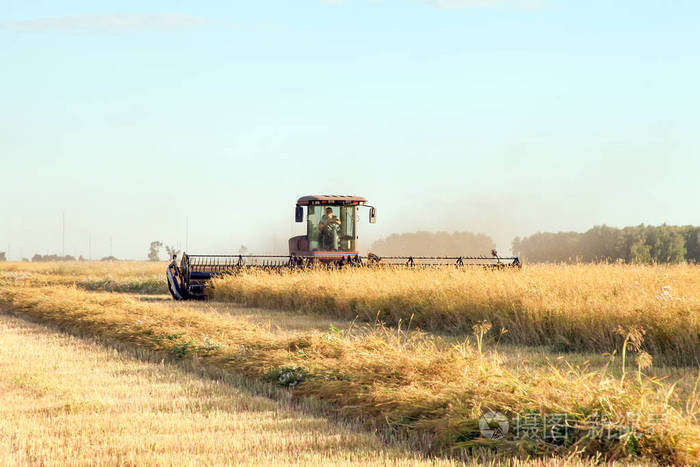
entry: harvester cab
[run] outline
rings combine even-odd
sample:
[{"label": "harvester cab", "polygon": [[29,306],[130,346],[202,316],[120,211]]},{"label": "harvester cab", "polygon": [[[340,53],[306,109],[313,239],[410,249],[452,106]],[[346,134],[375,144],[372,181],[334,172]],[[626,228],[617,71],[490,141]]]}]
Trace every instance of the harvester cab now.
[{"label": "harvester cab", "polygon": [[295,213],[295,221],[301,223],[306,219],[306,234],[293,237],[289,240],[289,256],[303,257],[309,260],[324,263],[334,262],[342,258],[351,258],[360,257],[357,247],[358,233],[358,208],[364,206],[370,207],[369,223],[376,223],[376,211],[374,207],[366,206],[366,198],[351,196],[314,195],[301,197],[297,202]]}]

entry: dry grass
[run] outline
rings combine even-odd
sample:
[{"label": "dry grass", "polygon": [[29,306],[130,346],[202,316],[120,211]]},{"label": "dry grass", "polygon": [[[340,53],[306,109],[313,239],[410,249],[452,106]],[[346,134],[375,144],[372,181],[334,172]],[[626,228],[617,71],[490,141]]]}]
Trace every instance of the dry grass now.
[{"label": "dry grass", "polygon": [[[400,446],[394,447],[379,443],[375,437],[351,426],[332,423],[309,413],[324,412],[310,401],[293,402],[286,390],[275,391],[276,401],[257,395],[270,389],[227,372],[208,373],[193,360],[174,364],[162,361],[155,353],[124,348],[116,349],[58,333],[47,328],[0,314],[0,460],[0,465],[355,465],[456,465],[453,460],[437,458],[426,459]],[[525,461],[514,460],[505,464],[513,467],[576,466],[588,464],[580,459],[545,459]],[[499,464],[482,457],[469,460],[469,465]]]},{"label": "dry grass", "polygon": [[45,274],[61,276],[90,276],[94,275],[101,276],[110,275],[116,278],[129,278],[141,276],[164,275],[167,262],[135,261],[89,261],[83,262],[70,261],[66,262],[0,262],[0,272],[23,272]]},{"label": "dry grass", "polygon": [[[316,331],[325,332],[333,328],[343,331],[349,330],[356,334],[367,326],[358,328],[358,321],[307,312],[246,307],[229,302],[210,301],[196,301],[178,302],[165,295],[141,295],[131,294],[132,298],[150,303],[156,303],[171,308],[173,313],[177,313],[179,309],[186,309],[196,312],[223,314],[237,319],[242,318],[275,335],[291,337],[302,331]],[[484,345],[489,351],[496,350],[506,367],[523,367],[545,369],[554,366],[561,371],[566,371],[570,365],[589,368],[593,371],[605,371],[616,377],[622,376],[620,355],[611,355],[607,352],[599,353],[555,350],[552,346],[527,346],[504,343],[503,338],[491,330],[484,338]],[[644,370],[652,377],[674,385],[674,393],[670,401],[678,406],[682,406],[692,392],[698,375],[698,366],[688,366],[664,365],[654,362],[652,366]],[[466,336],[452,335],[439,335],[445,345],[460,345]],[[633,374],[637,368],[635,358],[627,358],[627,373]],[[403,334],[413,334],[414,330],[401,329]]]},{"label": "dry grass", "polygon": [[[70,331],[122,341],[207,366],[232,370],[249,376],[295,387],[294,392],[334,403],[342,413],[359,416],[385,429],[418,434],[423,450],[464,455],[474,446],[496,445],[503,454],[600,454],[609,459],[638,455],[665,463],[700,463],[700,428],[697,421],[697,394],[691,395],[684,411],[668,403],[672,388],[639,375],[631,375],[623,382],[608,373],[573,367],[562,371],[552,368],[509,369],[497,354],[481,354],[470,342],[449,346],[441,339],[378,328],[361,332],[305,332],[279,336],[244,319],[151,303],[145,304],[117,294],[89,293],[73,288],[45,288],[23,287],[14,285],[0,289],[1,302],[15,313],[51,323]],[[495,443],[479,438],[478,421],[484,410],[495,410],[511,416],[527,413],[541,422],[546,415],[565,414],[570,425],[565,442],[547,435],[534,439],[511,438]],[[592,436],[590,429],[601,415],[606,419],[604,428],[619,437]],[[634,432],[625,432],[631,414],[635,422]],[[664,416],[664,424],[654,418]]]},{"label": "dry grass", "polygon": [[217,380],[204,376],[190,365],[188,371],[168,363],[150,363],[146,354],[135,359],[128,351],[112,349],[53,332],[43,327],[0,314],[0,465],[286,465],[290,464],[327,465],[358,463],[373,465],[449,465],[449,461],[437,459],[427,460],[405,450],[381,445],[374,436],[295,410],[289,400],[278,402],[238,388],[247,383],[229,375],[218,375]]},{"label": "dry grass", "polygon": [[73,285],[87,290],[98,291],[109,291],[135,293],[168,293],[165,273],[166,263],[158,262],[7,262],[0,262],[0,280],[11,281],[18,284],[39,286],[54,285]]},{"label": "dry grass", "polygon": [[595,265],[555,266],[535,265],[519,270],[456,269],[452,268],[414,270],[400,269],[348,269],[331,271],[319,270],[279,273],[252,271],[213,279],[213,297],[250,306],[314,312],[329,316],[373,322],[378,319],[390,325],[417,326],[425,330],[457,334],[469,332],[476,323],[486,320],[493,324],[496,333],[508,330],[501,340],[518,345],[549,345],[559,350],[604,352],[620,348],[624,338],[617,330],[639,328],[645,332],[643,349],[660,361],[684,365],[700,365],[700,267],[693,265],[669,266]]}]

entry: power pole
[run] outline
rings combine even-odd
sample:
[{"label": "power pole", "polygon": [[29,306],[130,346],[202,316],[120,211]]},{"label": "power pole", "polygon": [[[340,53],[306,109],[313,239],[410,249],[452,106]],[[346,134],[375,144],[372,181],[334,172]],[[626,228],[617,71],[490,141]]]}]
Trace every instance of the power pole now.
[{"label": "power pole", "polygon": [[62,256],[65,256],[65,210],[62,214]]}]

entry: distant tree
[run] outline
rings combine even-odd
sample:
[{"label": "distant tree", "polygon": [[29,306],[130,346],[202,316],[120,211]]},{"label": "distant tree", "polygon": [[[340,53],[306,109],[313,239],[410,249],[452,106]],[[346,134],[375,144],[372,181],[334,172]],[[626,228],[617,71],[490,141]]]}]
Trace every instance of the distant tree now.
[{"label": "distant tree", "polygon": [[620,229],[614,228],[604,225],[600,226],[596,226],[584,233],[581,238],[580,249],[581,260],[590,262],[599,261],[615,261],[619,259],[625,259],[623,238]]},{"label": "distant tree", "polygon": [[116,257],[112,256],[109,256],[101,258],[101,261],[118,261],[118,259]]},{"label": "distant tree", "polygon": [[595,226],[584,233],[568,232],[552,233],[540,232],[524,238],[516,237],[513,241],[513,250],[515,254],[529,262],[564,262],[581,261],[588,262],[621,260],[630,263],[675,263],[700,260],[700,227],[688,226],[670,226],[665,224],[660,226],[647,226],[642,224],[621,229],[604,226]]},{"label": "distant tree", "polygon": [[76,261],[76,258],[70,255],[61,256],[54,254],[49,255],[49,254],[45,255],[35,254],[32,258],[32,262],[41,262],[64,261]]},{"label": "distant tree", "polygon": [[175,249],[175,247],[167,246],[165,246],[166,251],[168,255],[168,259],[171,259],[179,254],[180,250]]},{"label": "distant tree", "polygon": [[630,253],[627,261],[631,263],[636,263],[649,264],[652,260],[650,247],[641,239],[636,241],[631,245],[630,249]]},{"label": "distant tree", "polygon": [[658,263],[679,263],[684,261],[686,252],[685,243],[682,235],[675,229],[665,224],[657,227],[652,227],[653,242],[651,242],[651,250],[652,258]]},{"label": "distant tree", "polygon": [[163,243],[159,241],[154,241],[150,244],[148,256],[148,260],[153,261],[160,261],[159,255],[159,251],[160,249],[163,245]]},{"label": "distant tree", "polygon": [[0,252],[0,262],[8,261],[7,260],[6,253],[4,252]]},{"label": "distant tree", "polygon": [[248,250],[248,249],[245,245],[241,245],[241,246],[238,251],[239,256],[240,255],[244,255],[247,254]]},{"label": "distant tree", "polygon": [[697,264],[700,264],[700,227],[688,226],[684,226],[679,230],[684,239],[686,250],[686,259]]},{"label": "distant tree", "polygon": [[577,257],[581,255],[580,247],[581,239],[581,234],[574,232],[564,232],[554,233],[540,232],[528,237],[522,238],[516,237],[517,242],[514,240],[512,244],[513,254],[530,262],[570,262],[575,261]]}]

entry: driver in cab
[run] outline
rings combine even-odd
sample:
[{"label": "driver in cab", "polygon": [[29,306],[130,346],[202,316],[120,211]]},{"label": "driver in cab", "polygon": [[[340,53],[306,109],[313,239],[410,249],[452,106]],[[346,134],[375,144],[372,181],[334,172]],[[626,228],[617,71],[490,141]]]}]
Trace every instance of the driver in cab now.
[{"label": "driver in cab", "polygon": [[319,224],[319,229],[323,232],[326,227],[333,224],[340,225],[340,220],[334,215],[331,207],[327,207],[323,216]]},{"label": "driver in cab", "polygon": [[341,221],[335,216],[331,207],[327,207],[318,227],[322,234],[323,243],[327,249],[334,250],[338,250],[338,229],[341,223]]}]

